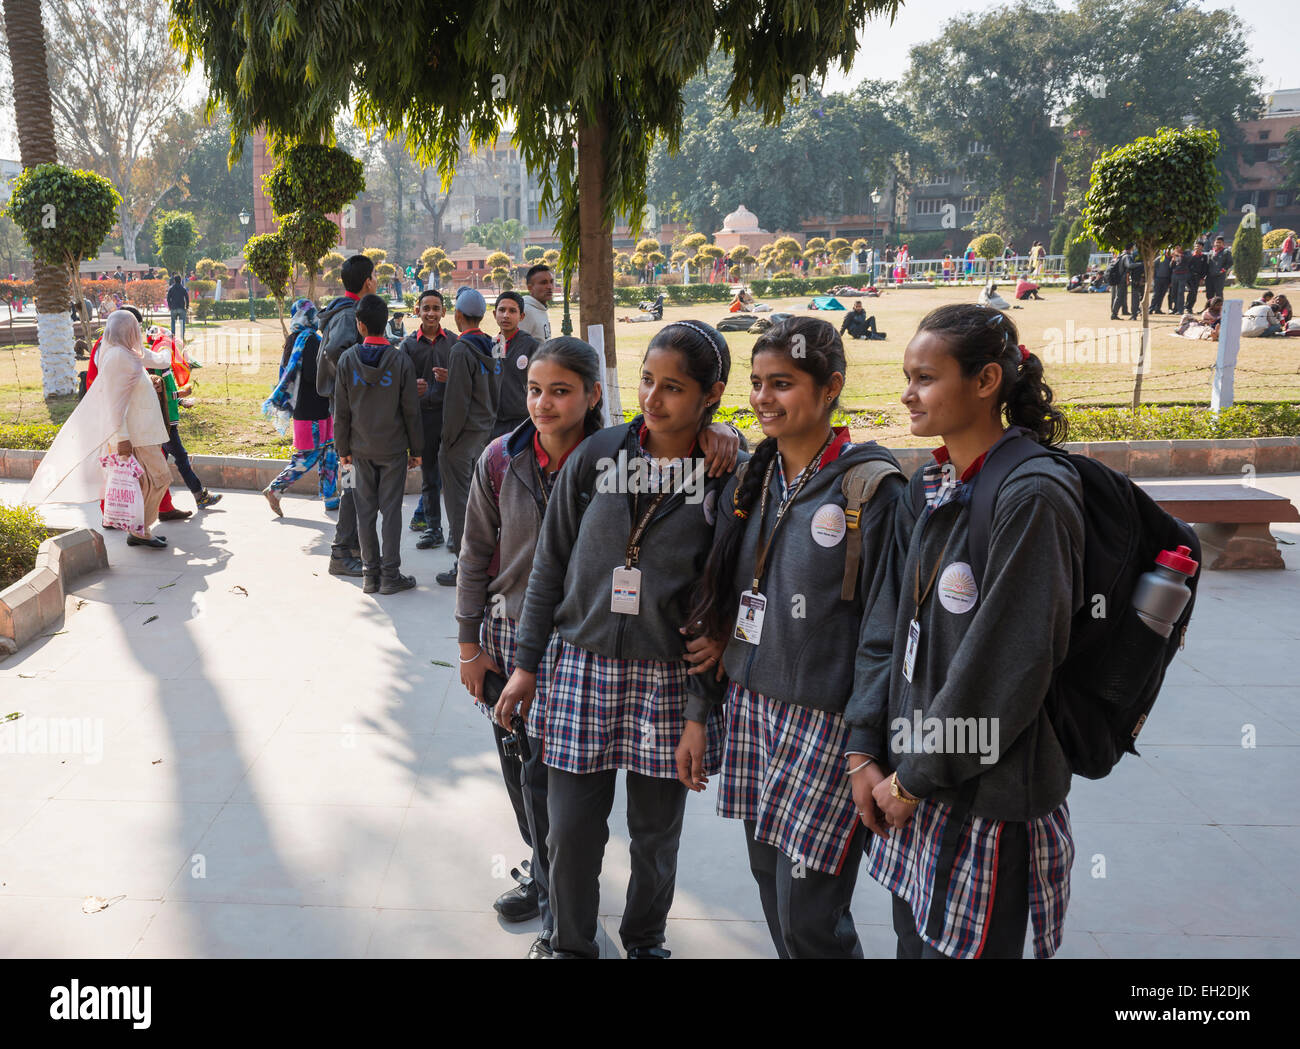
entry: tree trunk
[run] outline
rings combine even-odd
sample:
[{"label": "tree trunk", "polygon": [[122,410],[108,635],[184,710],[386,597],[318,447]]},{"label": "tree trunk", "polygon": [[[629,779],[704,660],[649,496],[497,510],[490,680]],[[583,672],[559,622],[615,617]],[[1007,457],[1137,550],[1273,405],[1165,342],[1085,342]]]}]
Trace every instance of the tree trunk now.
[{"label": "tree trunk", "polygon": [[[58,161],[48,81],[45,39],[42,21],[40,0],[4,0],[4,15],[14,82],[13,91],[21,160],[24,168]],[[75,394],[76,380],[73,325],[69,311],[68,276],[62,266],[34,259],[34,275],[38,341],[41,357],[44,396]]]},{"label": "tree trunk", "polygon": [[581,124],[578,131],[579,247],[578,283],[581,335],[590,342],[589,330],[593,326],[602,326],[607,374],[605,396],[610,408],[610,419],[616,424],[622,421],[617,375],[617,363],[615,347],[613,257],[613,223],[604,219],[606,173],[607,167],[605,152],[609,137],[609,119],[607,106],[602,105],[594,112],[592,121]]},{"label": "tree trunk", "polygon": [[130,213],[131,202],[124,198],[118,209],[119,219],[119,224],[122,234],[124,259],[129,262],[137,262],[137,248],[136,243],[141,227],[135,223]]},{"label": "tree trunk", "polygon": [[1132,406],[1132,411],[1137,412],[1140,406],[1143,375],[1149,366],[1150,331],[1148,306],[1153,279],[1154,261],[1156,248],[1155,244],[1139,243],[1139,249],[1142,255],[1145,282],[1143,287],[1140,301],[1142,324],[1138,362],[1135,369],[1135,379]]}]

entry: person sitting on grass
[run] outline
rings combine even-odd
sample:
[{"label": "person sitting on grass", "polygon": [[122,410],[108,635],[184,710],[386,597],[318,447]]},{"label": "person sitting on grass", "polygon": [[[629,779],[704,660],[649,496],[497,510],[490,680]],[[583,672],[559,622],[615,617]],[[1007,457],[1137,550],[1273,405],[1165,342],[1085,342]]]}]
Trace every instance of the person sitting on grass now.
[{"label": "person sitting on grass", "polygon": [[1010,309],[1011,305],[997,292],[997,283],[990,280],[980,294],[977,304],[1000,310]]},{"label": "person sitting on grass", "polygon": [[1023,301],[1031,298],[1040,301],[1042,297],[1038,294],[1039,285],[1022,275],[1017,282],[1015,295],[1017,300]]},{"label": "person sitting on grass", "polygon": [[[356,328],[363,339],[339,357],[335,394],[335,440],[341,466],[354,465],[356,508],[365,593],[393,594],[416,587],[415,577],[400,575],[400,545],[402,526],[402,502],[408,470],[420,468],[423,434],[414,368],[409,355],[391,344],[384,333],[388,318],[388,307],[380,296],[368,293],[356,304]],[[380,514],[383,519],[382,551],[375,525]]]},{"label": "person sitting on grass", "polygon": [[840,330],[841,335],[846,332],[854,339],[864,338],[871,339],[877,336],[876,322],[874,315],[868,317],[865,313],[861,300],[855,300],[852,310],[847,313]]}]

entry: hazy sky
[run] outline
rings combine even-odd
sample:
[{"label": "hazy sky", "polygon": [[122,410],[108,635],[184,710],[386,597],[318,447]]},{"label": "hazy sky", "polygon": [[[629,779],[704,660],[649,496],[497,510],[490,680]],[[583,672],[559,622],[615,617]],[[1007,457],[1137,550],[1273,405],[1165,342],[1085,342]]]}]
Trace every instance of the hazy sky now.
[{"label": "hazy sky", "polygon": [[[846,76],[834,68],[826,81],[828,90],[842,90],[864,79],[893,80],[902,78],[906,74],[911,46],[936,38],[945,22],[960,15],[983,12],[1007,4],[1006,0],[906,0],[892,26],[885,20],[874,20],[859,37],[859,51],[853,66]],[[1289,0],[1236,0],[1232,3],[1208,0],[1200,5],[1205,10],[1234,9],[1247,29],[1247,38],[1257,60],[1265,92],[1279,88],[1300,88],[1300,5]]]},{"label": "hazy sky", "polygon": [[[833,69],[827,80],[828,90],[842,90],[867,78],[883,80],[901,79],[906,73],[909,48],[937,36],[945,22],[963,13],[976,13],[1004,5],[1008,0],[912,0],[904,5],[892,26],[884,20],[873,21],[861,35],[858,56],[847,75]],[[1232,4],[1219,0],[1207,0],[1201,6],[1211,10],[1232,8],[1247,27],[1248,39],[1254,51],[1265,92],[1279,88],[1300,88],[1300,5],[1291,0],[1236,0]],[[12,109],[0,110],[0,157],[17,159],[18,151]],[[2,75],[11,75],[6,67]]]}]

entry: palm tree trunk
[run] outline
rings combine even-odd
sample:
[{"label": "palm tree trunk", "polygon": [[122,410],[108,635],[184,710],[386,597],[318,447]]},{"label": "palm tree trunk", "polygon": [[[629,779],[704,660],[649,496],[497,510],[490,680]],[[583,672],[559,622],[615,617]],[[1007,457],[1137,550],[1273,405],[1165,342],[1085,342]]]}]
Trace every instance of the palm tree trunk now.
[{"label": "palm tree trunk", "polygon": [[[14,82],[13,91],[21,160],[24,168],[57,161],[40,0],[3,0],[5,22]],[[69,309],[70,304],[67,272],[62,266],[34,260],[34,274],[38,340],[41,356],[44,396],[75,394],[76,380],[73,327]]]}]

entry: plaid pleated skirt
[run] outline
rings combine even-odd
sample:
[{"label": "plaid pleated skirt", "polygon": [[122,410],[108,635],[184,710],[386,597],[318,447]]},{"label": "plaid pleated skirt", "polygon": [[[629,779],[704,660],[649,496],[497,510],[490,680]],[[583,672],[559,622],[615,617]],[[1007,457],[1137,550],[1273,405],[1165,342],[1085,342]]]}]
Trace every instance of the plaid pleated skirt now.
[{"label": "plaid pleated skirt", "polygon": [[[888,838],[871,837],[866,868],[872,877],[909,904],[920,938],[947,956],[962,959],[979,957],[983,948],[987,924],[993,905],[1000,834],[1006,822],[968,815],[964,821],[944,904],[944,925],[938,940],[927,936],[925,931],[935,885],[940,850],[951,807],[922,799],[912,819]],[[1075,853],[1067,802],[1046,816],[1027,821],[1029,865],[1029,906],[1035,958],[1050,958],[1059,948],[1070,891],[1070,873]]]},{"label": "plaid pleated skirt", "polygon": [[[481,645],[490,658],[500,667],[507,681],[515,669],[517,623],[505,615],[484,617],[481,626]],[[560,644],[559,634],[553,631],[538,667],[536,695],[525,719],[525,726],[530,739],[540,739],[545,718],[546,694],[549,686]]]},{"label": "plaid pleated skirt", "polygon": [[[547,697],[543,732],[545,764],[576,774],[621,769],[656,778],[677,779],[675,751],[683,731],[689,667],[685,662],[622,660],[599,655],[561,640]],[[724,730],[721,708],[714,708],[706,725],[707,745],[704,764],[705,775],[716,774],[720,763]]]},{"label": "plaid pleated skirt", "polygon": [[774,846],[793,861],[820,872],[838,876],[847,860],[858,819],[846,772],[844,754],[848,733],[841,714],[780,702],[732,683],[727,693],[726,737],[716,812],[726,818],[755,820],[755,839]]}]

